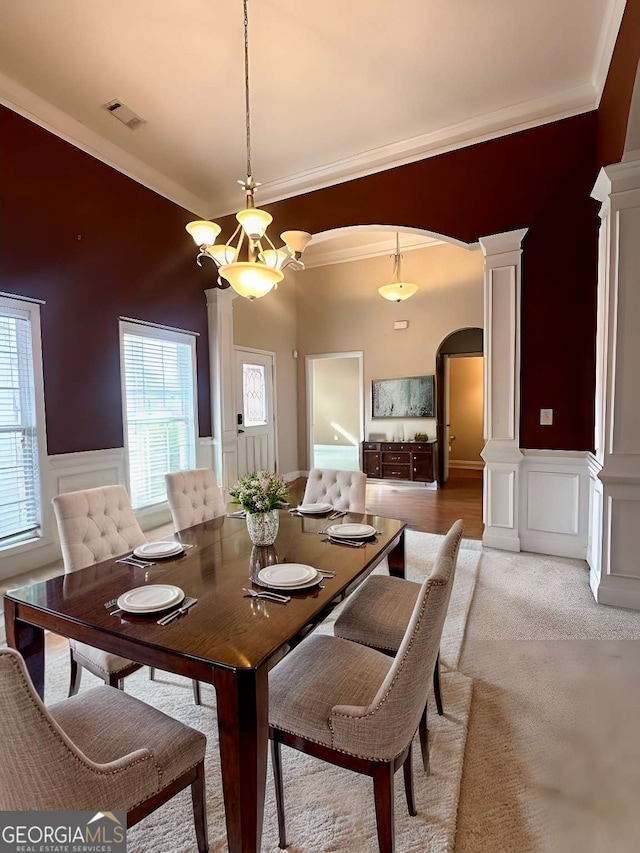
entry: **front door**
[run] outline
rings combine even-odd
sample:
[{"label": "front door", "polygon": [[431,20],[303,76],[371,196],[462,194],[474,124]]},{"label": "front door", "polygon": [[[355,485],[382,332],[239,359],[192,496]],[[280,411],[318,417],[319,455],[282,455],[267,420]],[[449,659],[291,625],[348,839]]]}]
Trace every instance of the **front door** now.
[{"label": "front door", "polygon": [[238,476],[261,470],[276,471],[275,415],[274,398],[274,353],[257,350],[252,350],[235,347],[235,392],[238,450]]}]

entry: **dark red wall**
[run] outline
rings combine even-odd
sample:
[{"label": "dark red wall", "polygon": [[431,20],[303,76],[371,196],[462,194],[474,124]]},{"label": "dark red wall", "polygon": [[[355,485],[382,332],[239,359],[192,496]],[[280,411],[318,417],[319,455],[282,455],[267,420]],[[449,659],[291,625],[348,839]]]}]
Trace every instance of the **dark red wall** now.
[{"label": "dark red wall", "polygon": [[624,148],[626,132],[636,72],[640,58],[640,0],[627,0],[627,3],[598,111],[598,164],[603,166],[620,161]]},{"label": "dark red wall", "polygon": [[[595,112],[518,133],[269,205],[279,231],[294,227],[316,232],[343,226],[374,223],[419,227],[468,242],[493,233],[529,227],[523,246],[522,300],[522,326],[521,445],[529,448],[592,449],[594,420],[597,205],[589,196],[596,177],[596,116]],[[539,408],[554,408],[554,426],[538,426]]]},{"label": "dark red wall", "polygon": [[207,320],[204,290],[210,283],[210,272],[196,267],[193,242],[183,229],[193,215],[12,112],[0,107],[0,290],[46,300],[41,313],[48,451],[52,454],[123,446],[118,327],[119,315],[166,324],[200,333],[197,343],[199,424],[201,435],[211,435]]}]

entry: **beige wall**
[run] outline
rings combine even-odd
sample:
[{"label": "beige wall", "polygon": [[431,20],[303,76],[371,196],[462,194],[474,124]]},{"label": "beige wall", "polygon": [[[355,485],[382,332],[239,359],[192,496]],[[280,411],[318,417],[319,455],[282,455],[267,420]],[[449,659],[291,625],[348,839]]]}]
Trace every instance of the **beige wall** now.
[{"label": "beige wall", "polygon": [[[360,436],[359,366],[359,359],[354,357],[318,359],[313,361],[314,403],[313,419],[314,423],[314,444],[327,445],[353,445],[354,441],[349,439],[350,435],[359,444]],[[336,429],[332,424],[338,424],[341,430]]]},{"label": "beige wall", "polygon": [[294,275],[287,275],[276,291],[260,299],[252,301],[239,297],[233,300],[234,345],[276,352],[276,417],[278,444],[279,471],[284,474],[299,471],[297,445],[297,383],[296,362],[292,354],[296,347],[297,325],[296,292],[297,282]]},{"label": "beige wall", "polygon": [[[473,252],[445,244],[404,253],[403,277],[420,285],[420,291],[404,303],[387,302],[376,293],[378,287],[389,282],[392,272],[392,257],[385,256],[310,269],[297,274],[298,318],[298,441],[300,469],[307,468],[306,403],[304,355],[363,350],[365,402],[365,437],[374,432],[390,438],[410,438],[417,430],[435,437],[435,419],[370,419],[371,380],[435,373],[435,354],[443,338],[459,328],[483,326],[483,261],[480,251]],[[394,320],[408,320],[408,330],[394,331]]]},{"label": "beige wall", "polygon": [[450,381],[449,412],[450,434],[457,438],[452,442],[449,461],[465,461],[482,462],[480,453],[484,446],[483,433],[483,357],[451,357],[449,361],[449,377]]}]

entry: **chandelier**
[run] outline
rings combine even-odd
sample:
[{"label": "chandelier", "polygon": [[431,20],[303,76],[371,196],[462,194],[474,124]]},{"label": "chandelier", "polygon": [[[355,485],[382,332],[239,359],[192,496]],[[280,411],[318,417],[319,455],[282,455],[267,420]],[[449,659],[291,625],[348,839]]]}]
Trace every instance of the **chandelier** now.
[{"label": "chandelier", "polygon": [[417,292],[419,288],[416,284],[403,281],[401,266],[402,257],[399,246],[399,234],[396,232],[396,251],[394,255],[394,265],[391,283],[378,288],[379,294],[384,298],[390,301],[400,302],[409,298]]},{"label": "chandelier", "polygon": [[255,207],[254,192],[261,185],[252,178],[249,75],[248,22],[247,0],[243,0],[244,18],[245,121],[246,125],[246,179],[238,182],[245,192],[246,206],[235,215],[239,225],[227,243],[215,244],[221,229],[215,222],[199,220],[188,223],[186,229],[199,248],[197,263],[201,266],[203,257],[211,260],[216,264],[218,271],[217,287],[224,289],[230,285],[238,294],[249,299],[259,298],[265,295],[284,278],[282,270],[289,266],[295,269],[305,269],[300,258],[312,235],[303,231],[287,231],[280,234],[285,246],[277,249],[266,233],[272,217],[268,212]]}]

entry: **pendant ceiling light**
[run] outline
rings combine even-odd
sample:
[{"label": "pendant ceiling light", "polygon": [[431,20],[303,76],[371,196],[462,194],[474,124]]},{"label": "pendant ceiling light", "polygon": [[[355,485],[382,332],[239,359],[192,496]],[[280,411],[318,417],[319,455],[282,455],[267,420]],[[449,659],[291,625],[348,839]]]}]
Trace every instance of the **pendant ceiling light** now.
[{"label": "pendant ceiling light", "polygon": [[403,281],[402,277],[401,266],[402,257],[399,246],[399,234],[396,232],[396,252],[394,256],[394,266],[391,283],[378,288],[379,294],[384,298],[390,301],[400,302],[409,298],[417,292],[419,288],[416,284]]},{"label": "pendant ceiling light", "polygon": [[302,231],[286,231],[280,235],[285,245],[278,250],[265,233],[273,217],[267,212],[254,206],[254,193],[259,184],[252,178],[251,151],[248,32],[247,0],[243,0],[244,19],[245,118],[246,122],[246,150],[247,176],[244,181],[238,181],[244,190],[246,198],[246,207],[237,213],[238,226],[228,242],[216,244],[216,240],[221,231],[220,226],[210,221],[192,221],[185,227],[199,248],[197,262],[200,266],[202,258],[207,258],[215,263],[218,269],[217,286],[224,289],[230,285],[239,295],[252,299],[264,296],[283,279],[283,269],[288,266],[298,269],[305,269],[300,258],[311,237],[309,233]]}]

